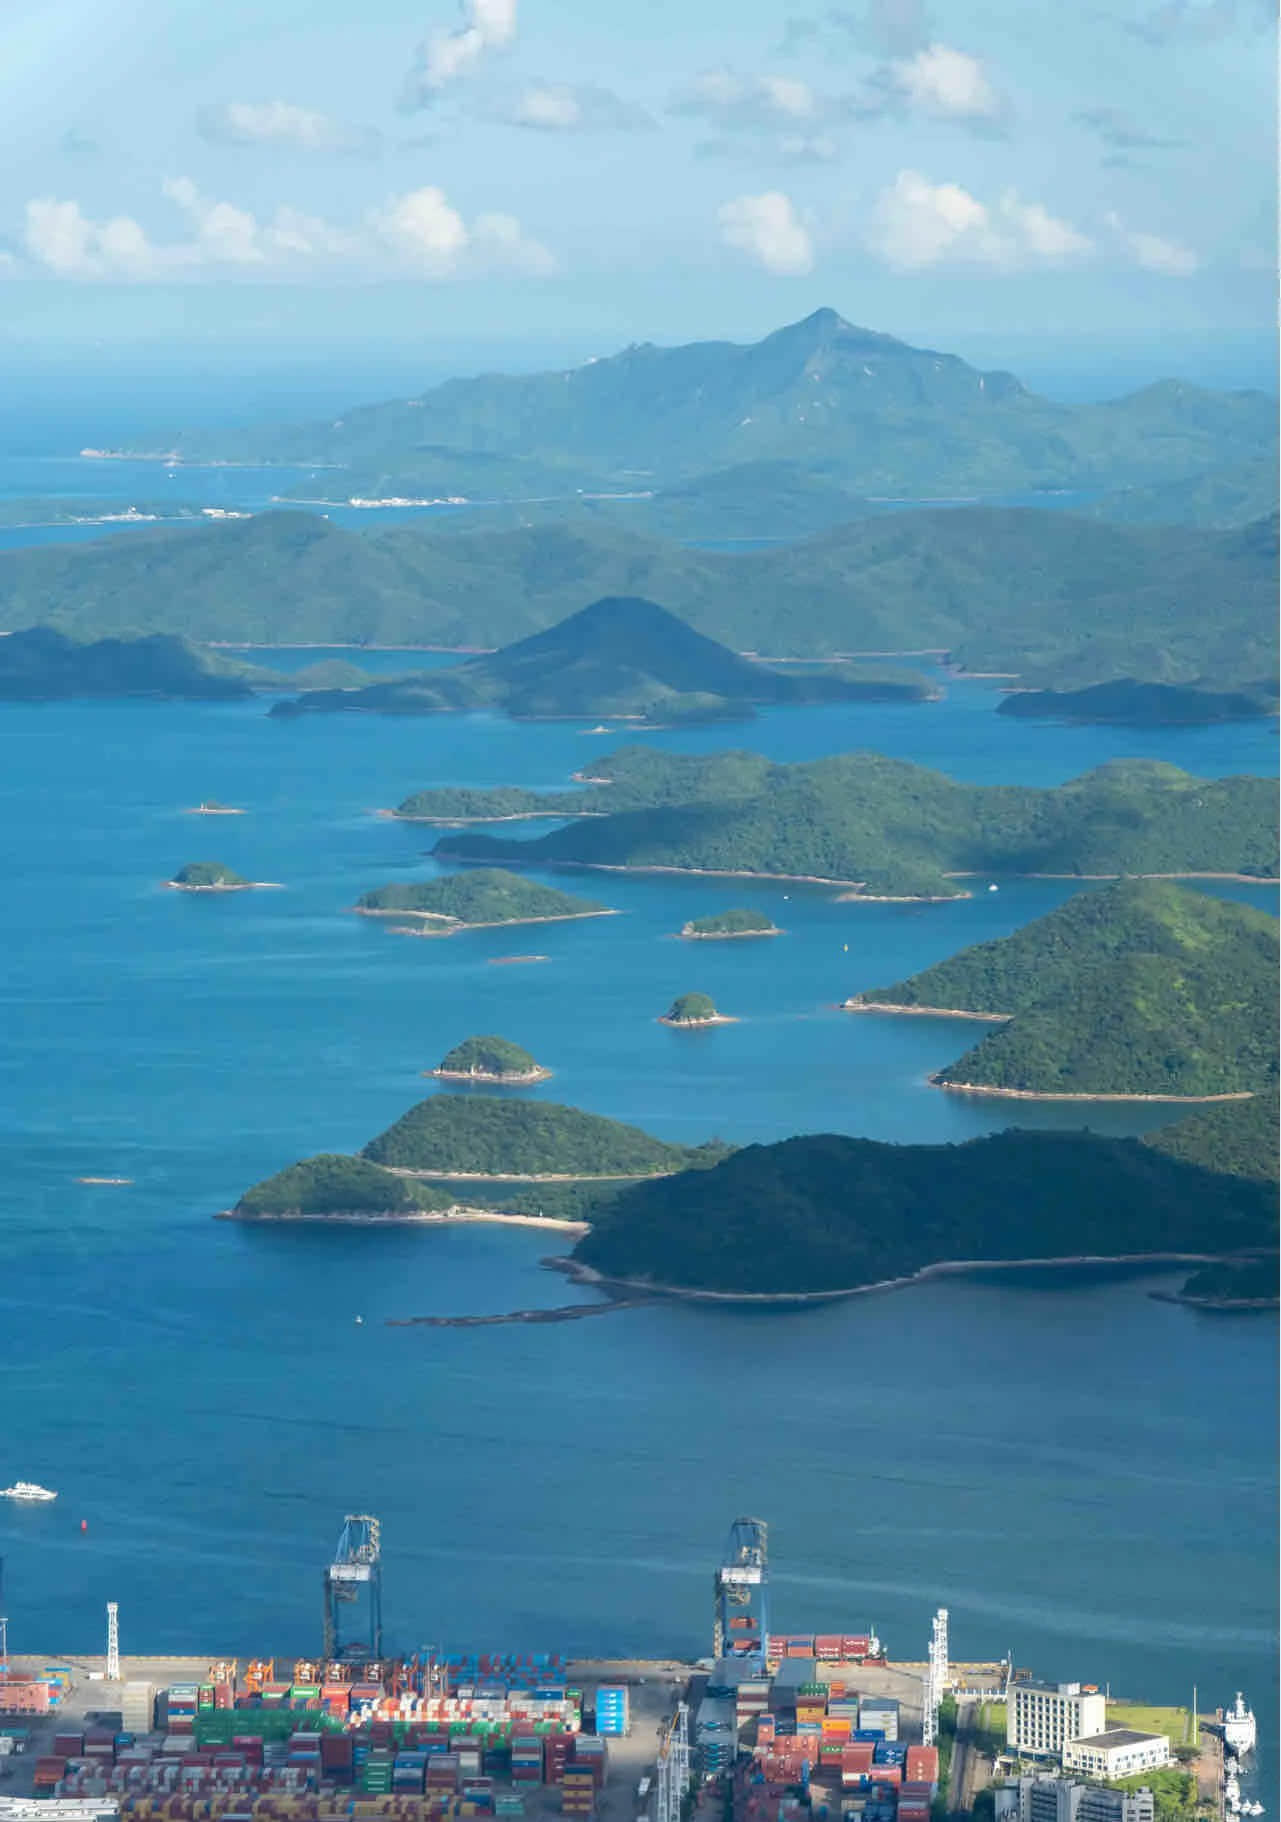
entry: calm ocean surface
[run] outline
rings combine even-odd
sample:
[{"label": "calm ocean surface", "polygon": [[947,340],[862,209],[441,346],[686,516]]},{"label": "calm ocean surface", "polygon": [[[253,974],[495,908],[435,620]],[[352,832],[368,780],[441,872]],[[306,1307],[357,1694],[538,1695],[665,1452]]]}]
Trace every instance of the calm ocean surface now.
[{"label": "calm ocean surface", "polygon": [[[98,1647],[105,1600],[118,1599],[125,1650],[303,1649],[319,1644],[319,1573],[349,1507],[384,1520],[388,1636],[400,1644],[654,1652],[708,1648],[710,1571],[730,1518],[747,1509],[770,1519],[780,1627],[880,1628],[893,1655],[920,1657],[934,1606],[949,1605],[956,1657],[1014,1651],[1017,1662],[1167,1699],[1249,1692],[1268,1736],[1275,1707],[1275,1320],[1201,1316],[1148,1298],[1154,1280],[953,1284],[776,1317],[656,1307],[553,1328],[435,1331],[386,1328],[384,1317],[565,1302],[564,1280],[538,1269],[547,1236],[478,1226],[453,1232],[248,1229],[210,1219],[252,1181],[308,1152],[357,1147],[431,1087],[419,1074],[469,1032],[502,1031],[557,1071],[541,1094],[635,1121],[670,1138],[748,1141],[825,1128],[903,1141],[961,1139],[1004,1124],[1006,1108],[940,1095],[924,1078],[969,1041],[948,1022],[851,1019],[834,1002],[1043,914],[1073,888],[1017,881],[950,907],[840,905],[818,890],[602,875],[554,876],[622,910],[611,920],[412,942],[346,913],[361,888],[426,871],[433,832],[371,815],[427,783],[558,785],[619,738],[486,718],[275,720],[250,705],[64,704],[0,708],[0,777],[10,888],[0,902],[7,1040],[0,1069],[8,1139],[0,1235],[4,1394],[0,1473],[58,1487],[55,1507],[0,1510],[11,1646],[40,1651]],[[867,745],[981,781],[1055,782],[1123,753],[1170,759],[1207,775],[1275,768],[1269,724],[1142,734],[1003,721],[985,687],[967,683],[936,705],[775,712],[740,730],[688,730],[655,738],[684,751],[741,743],[786,760]],[[788,931],[769,944],[681,945],[671,935],[688,916],[738,901],[764,905]],[[283,890],[208,900],[165,892],[161,880],[198,858],[220,859]],[[674,1034],[653,1021],[677,991],[704,987],[743,1022],[705,1034]],[[1139,1131],[1153,1112],[1023,1107],[1020,1122]],[[215,822],[182,813],[214,794],[250,813]],[[489,958],[537,948],[540,966],[492,968]],[[130,1187],[81,1187],[77,1175],[120,1173]],[[1275,907],[1275,892],[1225,886],[1230,895]]]}]

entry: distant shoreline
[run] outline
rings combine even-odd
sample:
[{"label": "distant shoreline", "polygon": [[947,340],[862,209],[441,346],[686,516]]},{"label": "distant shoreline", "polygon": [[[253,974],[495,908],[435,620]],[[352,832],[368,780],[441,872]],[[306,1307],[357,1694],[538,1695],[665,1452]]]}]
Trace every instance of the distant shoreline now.
[{"label": "distant shoreline", "polygon": [[741,1022],[737,1017],[717,1013],[698,1018],[674,1019],[667,1015],[662,1015],[655,1021],[673,1029],[684,1030],[704,1028],[732,1023]]},{"label": "distant shoreline", "polygon": [[204,885],[188,884],[171,879],[163,882],[166,888],[178,891],[195,894],[220,894],[259,889],[283,889],[283,882],[247,881]]},{"label": "distant shoreline", "polygon": [[840,1004],[840,1009],[858,1013],[875,1013],[896,1016],[927,1016],[986,1022],[1007,1022],[1015,1015],[1001,1013],[976,1011],[920,1005],[867,1001],[855,995]]},{"label": "distant shoreline", "polygon": [[701,931],[693,929],[688,924],[677,933],[679,939],[696,941],[703,940],[737,940],[776,937],[786,933],[783,929],[772,925],[766,928],[739,930],[713,930]]},{"label": "distant shoreline", "polygon": [[347,1211],[322,1214],[303,1213],[299,1211],[256,1213],[233,1208],[216,1212],[214,1219],[240,1222],[245,1224],[280,1223],[379,1226],[418,1224],[442,1226],[466,1224],[489,1224],[551,1229],[580,1235],[589,1231],[589,1223],[544,1216],[501,1213],[497,1211],[461,1205],[444,1211],[411,1210],[370,1213]]},{"label": "distant shoreline", "polygon": [[1038,1101],[1085,1102],[1204,1104],[1241,1101],[1253,1098],[1253,1091],[1237,1091],[1214,1094],[1189,1095],[1150,1093],[1097,1093],[1054,1091],[1031,1091],[986,1085],[944,1081],[936,1074],[929,1077],[930,1084],[941,1089],[979,1096]]},{"label": "distant shoreline", "polygon": [[645,1279],[611,1276],[570,1257],[544,1259],[543,1265],[562,1272],[576,1283],[607,1291],[617,1288],[680,1301],[758,1307],[829,1303],[859,1296],[905,1289],[939,1278],[1018,1269],[1078,1269],[1092,1266],[1213,1264],[1234,1256],[1197,1253],[1158,1252],[1110,1255],[1084,1255],[1006,1260],[958,1260],[933,1262],[910,1274],[850,1287],[827,1290],[781,1292],[719,1291],[671,1285]]},{"label": "distant shoreline", "polygon": [[379,818],[446,828],[461,828],[474,825],[498,824],[531,820],[564,820],[603,816],[607,812],[580,810],[542,810],[521,812],[492,816],[449,816],[415,815],[397,810],[380,808],[372,812]]},{"label": "distant shoreline", "polygon": [[1252,1313],[1277,1310],[1281,1305],[1281,1296],[1259,1299],[1241,1299],[1189,1296],[1181,1292],[1171,1292],[1152,1290],[1147,1294],[1154,1300],[1213,1313]]},{"label": "distant shoreline", "polygon": [[391,909],[355,906],[351,908],[356,915],[374,918],[397,917],[419,918],[426,923],[438,923],[443,927],[438,930],[403,931],[415,935],[451,935],[462,931],[514,927],[520,925],[547,924],[555,922],[579,920],[621,914],[617,909],[608,907],[598,910],[474,922],[454,918],[447,914],[398,908]]},{"label": "distant shoreline", "polygon": [[441,1068],[422,1072],[426,1076],[446,1081],[506,1086],[526,1086],[549,1080],[553,1073],[550,1069],[540,1066],[525,1072],[487,1072],[476,1070],[448,1070]]}]

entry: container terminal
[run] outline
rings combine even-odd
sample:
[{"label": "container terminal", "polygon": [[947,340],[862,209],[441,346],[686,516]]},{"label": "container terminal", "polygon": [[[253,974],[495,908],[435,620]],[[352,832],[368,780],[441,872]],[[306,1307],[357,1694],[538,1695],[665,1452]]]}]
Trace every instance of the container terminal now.
[{"label": "container terminal", "polygon": [[1195,1777],[1206,1814],[1257,1815],[1224,1757],[1223,1730],[1191,1711],[1184,1740],[1116,1724],[1094,1685],[1041,1685],[1011,1663],[962,1664],[950,1660],[946,1609],[936,1615],[924,1660],[892,1663],[875,1630],[790,1634],[770,1626],[767,1526],[757,1519],[735,1520],[714,1576],[710,1657],[698,1661],[564,1660],[556,1653],[449,1653],[432,1647],[388,1656],[382,1642],[381,1526],[370,1514],[349,1515],[323,1577],[323,1649],[314,1657],[122,1656],[117,1604],[108,1604],[105,1655],[50,1658],[7,1652],[6,1621],[0,1617],[0,1822],[81,1822],[117,1816],[143,1822],[453,1822],[571,1816],[586,1822],[938,1822],[939,1816],[972,1814],[981,1793],[993,1822],[1158,1822],[1152,1794],[1130,1775],[1183,1762]]}]

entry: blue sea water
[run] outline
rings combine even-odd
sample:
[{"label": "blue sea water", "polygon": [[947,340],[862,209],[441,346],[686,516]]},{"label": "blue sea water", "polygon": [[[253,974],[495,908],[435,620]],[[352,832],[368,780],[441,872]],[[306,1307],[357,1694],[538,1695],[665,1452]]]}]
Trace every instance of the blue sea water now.
[{"label": "blue sea water", "polygon": [[[621,737],[485,717],[272,719],[251,704],[61,703],[0,709],[0,777],[10,888],[0,899],[6,1038],[0,1072],[7,1141],[0,1221],[1,1478],[31,1477],[61,1490],[55,1507],[0,1510],[12,1648],[65,1651],[98,1644],[105,1600],[119,1601],[125,1650],[301,1650],[319,1643],[319,1572],[348,1508],[383,1518],[388,1635],[399,1644],[653,1652],[707,1649],[709,1572],[731,1517],[758,1510],[772,1523],[774,1616],[782,1627],[879,1628],[895,1655],[920,1657],[934,1607],[950,1606],[955,1656],[993,1655],[1166,1700],[1246,1689],[1262,1714],[1274,1711],[1275,1320],[1201,1316],[1145,1294],[1170,1278],[956,1282],[785,1316],[653,1307],[563,1326],[456,1331],[385,1327],[385,1318],[558,1304],[578,1295],[538,1264],[556,1241],[534,1230],[259,1230],[213,1220],[250,1183],[302,1154],[357,1147],[433,1086],[419,1074],[469,1032],[499,1031],[526,1044],[557,1073],[537,1094],[629,1119],[673,1139],[764,1140],[824,1128],[903,1141],[961,1139],[1007,1123],[1007,1108],[934,1091],[925,1077],[970,1040],[951,1023],[850,1017],[835,1002],[1042,914],[1076,888],[1066,882],[1007,881],[962,903],[927,907],[845,904],[814,888],[604,875],[551,876],[620,910],[600,921],[411,941],[347,910],[362,888],[431,871],[432,831],[371,814],[426,783],[561,785]],[[1275,766],[1270,724],[1131,733],[1000,719],[989,687],[968,681],[935,704],[771,711],[743,730],[691,729],[652,737],[682,751],[746,744],[785,760],[866,745],[981,781],[1055,782],[1121,754],[1167,758],[1209,776]],[[776,942],[688,947],[673,936],[687,917],[733,902],[761,903],[788,932]],[[282,889],[208,900],[166,892],[161,882],[186,860],[216,858]],[[677,991],[704,987],[742,1021],[707,1033],[675,1034],[654,1021]],[[1137,1132],[1159,1111],[1022,1105],[1018,1122]],[[214,794],[248,814],[214,821],[184,811]],[[1275,907],[1275,891],[1223,884],[1227,895]],[[545,963],[496,968],[494,957],[533,949]],[[96,1173],[132,1177],[128,1187],[78,1185]],[[325,653],[260,654],[288,665]]]}]

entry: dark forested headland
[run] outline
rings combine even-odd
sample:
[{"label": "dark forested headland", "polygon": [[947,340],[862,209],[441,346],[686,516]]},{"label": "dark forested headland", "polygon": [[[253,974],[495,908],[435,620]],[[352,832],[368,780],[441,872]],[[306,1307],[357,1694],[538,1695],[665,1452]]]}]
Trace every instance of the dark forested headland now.
[{"label": "dark forested headland", "polygon": [[1009,1018],[934,1078],[944,1086],[971,1086],[1017,1093],[1210,1097],[1267,1090],[1277,1079],[1278,924],[1271,914],[1163,881],[1134,880],[1079,895],[1011,935],[972,947],[903,982],[862,992],[850,1004],[856,1010],[933,1008]]}]

